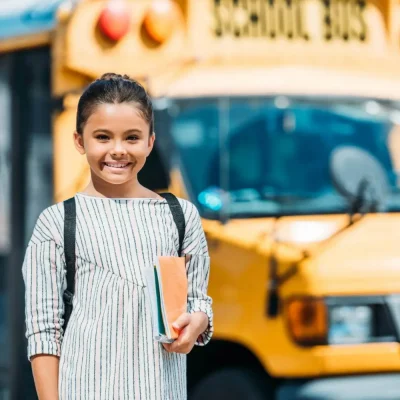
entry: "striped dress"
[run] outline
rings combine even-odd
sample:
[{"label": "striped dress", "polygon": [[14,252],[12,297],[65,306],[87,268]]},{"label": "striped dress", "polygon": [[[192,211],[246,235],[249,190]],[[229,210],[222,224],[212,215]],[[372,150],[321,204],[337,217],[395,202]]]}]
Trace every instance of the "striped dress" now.
[{"label": "striped dress", "polygon": [[[37,354],[52,354],[60,357],[59,378],[59,400],[100,400],[123,399],[152,400],[178,400],[187,398],[186,381],[186,355],[165,352],[161,344],[154,341],[149,301],[145,287],[144,268],[153,268],[155,255],[176,255],[179,243],[178,232],[166,199],[133,198],[115,199],[76,194],[76,282],[73,310],[65,335],[62,330],[64,310],[62,296],[66,286],[65,262],[63,244],[64,211],[63,202],[45,209],[38,219],[26,252],[23,269],[26,292],[26,318],[28,345],[28,359]],[[210,339],[213,331],[211,299],[207,294],[209,271],[209,259],[207,246],[198,211],[192,203],[179,199],[185,215],[186,229],[182,252],[187,255],[188,295],[188,312],[204,311],[209,317],[209,327],[198,339],[195,345],[204,346]]]}]

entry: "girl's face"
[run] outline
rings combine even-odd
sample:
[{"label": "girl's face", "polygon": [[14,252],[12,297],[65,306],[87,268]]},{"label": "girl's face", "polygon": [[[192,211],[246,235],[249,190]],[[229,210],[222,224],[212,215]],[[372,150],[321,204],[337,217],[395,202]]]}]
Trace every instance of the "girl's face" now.
[{"label": "girl's face", "polygon": [[149,135],[149,125],[142,117],[139,110],[131,103],[123,103],[119,104],[104,104],[98,105],[88,119],[84,127],[83,134],[74,133],[75,146],[81,154],[86,154],[92,173],[102,180],[111,184],[122,184],[137,178],[137,174],[143,167],[154,145],[155,135]]}]

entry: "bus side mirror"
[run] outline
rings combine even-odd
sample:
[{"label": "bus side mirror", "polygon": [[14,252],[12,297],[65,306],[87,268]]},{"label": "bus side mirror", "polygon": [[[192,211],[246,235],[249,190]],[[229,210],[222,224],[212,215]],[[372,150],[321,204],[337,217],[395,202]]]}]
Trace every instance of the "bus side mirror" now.
[{"label": "bus side mirror", "polygon": [[332,152],[330,163],[330,167],[333,183],[340,194],[349,201],[350,209],[350,215],[357,213],[380,212],[385,210],[390,189],[387,175],[384,168],[377,158],[368,152],[356,146],[340,146]]}]

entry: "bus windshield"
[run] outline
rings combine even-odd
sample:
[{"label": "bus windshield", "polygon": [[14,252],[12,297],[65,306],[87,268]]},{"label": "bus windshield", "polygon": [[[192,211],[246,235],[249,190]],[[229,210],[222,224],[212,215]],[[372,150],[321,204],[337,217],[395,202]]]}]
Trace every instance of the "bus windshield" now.
[{"label": "bus windshield", "polygon": [[199,207],[204,217],[216,218],[222,210],[232,217],[341,213],[348,212],[349,202],[338,193],[332,181],[329,166],[331,153],[336,147],[344,145],[356,146],[370,153],[382,164],[393,191],[388,202],[388,211],[400,211],[399,178],[397,171],[400,166],[400,106],[391,103],[365,99],[301,98],[281,96],[268,98],[227,98],[174,100],[169,109],[172,120],[171,131],[181,164],[182,173],[187,185],[189,194]]}]

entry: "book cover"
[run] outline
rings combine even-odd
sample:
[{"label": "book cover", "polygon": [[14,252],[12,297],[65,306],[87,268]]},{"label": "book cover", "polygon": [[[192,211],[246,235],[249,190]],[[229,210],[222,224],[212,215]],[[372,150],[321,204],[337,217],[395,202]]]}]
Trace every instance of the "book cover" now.
[{"label": "book cover", "polygon": [[146,274],[147,286],[150,299],[155,339],[159,341],[171,343],[179,336],[179,332],[174,329],[172,325],[179,317],[183,313],[187,312],[187,297],[188,285],[186,272],[185,257],[163,256],[157,256],[154,263],[154,268],[146,268]]}]

